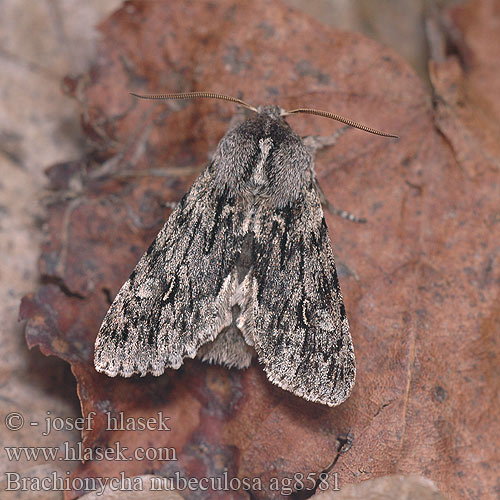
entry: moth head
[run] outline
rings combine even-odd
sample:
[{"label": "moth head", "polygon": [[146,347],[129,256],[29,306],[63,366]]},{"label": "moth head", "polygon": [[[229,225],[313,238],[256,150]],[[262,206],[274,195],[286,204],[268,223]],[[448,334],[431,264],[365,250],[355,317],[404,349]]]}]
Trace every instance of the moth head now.
[{"label": "moth head", "polygon": [[278,106],[269,105],[265,105],[263,106],[258,106],[256,109],[258,114],[266,115],[274,119],[279,120],[283,119],[285,115],[286,111],[280,107]]}]

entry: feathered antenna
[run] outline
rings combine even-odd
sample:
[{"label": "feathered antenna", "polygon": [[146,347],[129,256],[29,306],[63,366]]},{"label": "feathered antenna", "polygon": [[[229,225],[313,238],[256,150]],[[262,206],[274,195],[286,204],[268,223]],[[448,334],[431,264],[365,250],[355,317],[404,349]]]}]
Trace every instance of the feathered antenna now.
[{"label": "feathered antenna", "polygon": [[[207,98],[223,100],[237,103],[246,108],[258,113],[258,109],[237,98],[221,94],[209,92],[188,92],[184,93],[173,93],[146,95],[142,95],[134,93],[129,93],[137,98],[155,100],[176,99]],[[386,137],[399,138],[397,135],[377,130],[330,112],[313,109],[301,108],[282,112],[282,116],[286,116],[299,113],[310,114],[324,117],[341,122],[351,127],[355,128],[377,135]]]},{"label": "feathered antenna", "polygon": [[136,97],[143,99],[161,100],[170,99],[180,99],[203,98],[208,98],[215,99],[224,100],[237,103],[246,108],[255,112],[259,111],[254,107],[237,98],[216,93],[208,92],[197,92],[175,93],[158,94],[150,95],[142,95],[130,92],[130,94]]},{"label": "feathered antenna", "polygon": [[386,137],[399,138],[397,135],[385,132],[379,131],[336,114],[330,112],[313,109],[301,108],[296,110],[285,111],[282,116],[301,113],[321,116],[341,122],[351,127],[355,128],[377,135]]}]

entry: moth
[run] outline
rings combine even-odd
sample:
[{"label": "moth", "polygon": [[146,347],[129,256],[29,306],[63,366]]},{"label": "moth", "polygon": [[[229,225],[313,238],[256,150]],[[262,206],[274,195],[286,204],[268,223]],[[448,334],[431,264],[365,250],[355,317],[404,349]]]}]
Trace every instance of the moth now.
[{"label": "moth", "polygon": [[272,383],[307,400],[333,406],[341,404],[350,394],[356,374],[354,350],[321,202],[322,194],[317,183],[311,151],[285,120],[285,116],[300,112],[321,115],[379,135],[391,136],[324,111],[305,109],[286,111],[276,106],[253,107],[236,98],[204,92],[137,97],[160,99],[207,97],[234,101],[254,112],[253,116],[229,130],[219,143],[214,156],[176,207],[113,301],[104,319],[95,343],[95,369],[110,376],[161,375],[166,368],[178,369],[186,358],[198,357],[205,361],[242,369],[248,367],[255,355]]}]

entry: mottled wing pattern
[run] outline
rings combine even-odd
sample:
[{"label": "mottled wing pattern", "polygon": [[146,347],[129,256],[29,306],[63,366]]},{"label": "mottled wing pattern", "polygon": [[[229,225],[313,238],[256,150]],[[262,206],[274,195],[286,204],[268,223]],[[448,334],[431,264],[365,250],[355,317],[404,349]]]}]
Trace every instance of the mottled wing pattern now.
[{"label": "mottled wing pattern", "polygon": [[348,397],[355,380],[355,361],[352,343],[329,240],[328,233],[319,198],[312,184],[304,189],[300,198],[290,206],[272,210],[262,203],[262,212],[256,219],[254,230],[255,235],[253,288],[255,349],[269,379],[279,386],[303,398],[332,406],[338,405]]},{"label": "mottled wing pattern", "polygon": [[202,173],[174,211],[115,298],[103,322],[96,341],[95,352],[95,368],[111,376],[131,376],[134,372],[143,375],[149,372],[159,376],[166,367],[179,368],[184,357],[194,357],[201,345],[214,339],[218,332],[231,323],[231,298],[237,285],[235,265],[240,251],[240,232],[237,226],[241,210],[228,195],[217,191],[217,185],[214,181],[214,165],[210,164]]}]

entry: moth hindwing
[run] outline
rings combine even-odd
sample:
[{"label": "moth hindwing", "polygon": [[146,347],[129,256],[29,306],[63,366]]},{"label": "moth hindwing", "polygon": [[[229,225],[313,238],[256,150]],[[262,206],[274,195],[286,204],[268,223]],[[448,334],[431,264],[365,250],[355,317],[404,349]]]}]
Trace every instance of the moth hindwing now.
[{"label": "moth hindwing", "polygon": [[175,209],[114,300],[102,323],[95,345],[95,368],[109,376],[153,373],[160,376],[166,368],[179,368],[185,358],[199,357],[203,360],[238,368],[248,367],[255,354],[271,382],[308,400],[334,406],[344,401],[349,395],[355,380],[355,361],[351,337],[319,195],[316,187],[312,156],[300,138],[285,121],[280,107],[259,107],[257,114],[227,132],[220,142],[213,158]]}]

